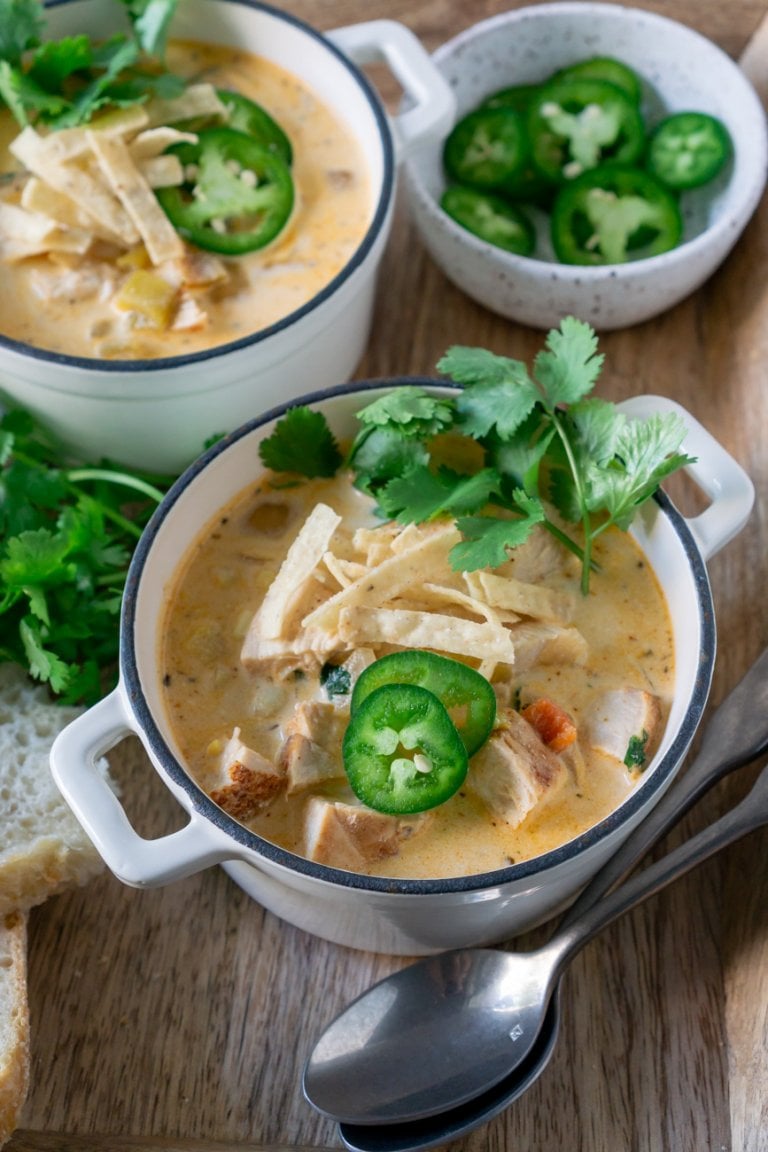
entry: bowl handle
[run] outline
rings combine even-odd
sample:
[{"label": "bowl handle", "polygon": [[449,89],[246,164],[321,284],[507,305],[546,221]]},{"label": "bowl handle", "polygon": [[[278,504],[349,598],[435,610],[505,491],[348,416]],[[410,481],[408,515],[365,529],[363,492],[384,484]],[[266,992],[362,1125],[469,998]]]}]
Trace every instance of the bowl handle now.
[{"label": "bowl handle", "polygon": [[688,428],[683,450],[697,459],[685,470],[712,502],[703,512],[692,518],[686,518],[686,522],[704,559],[708,560],[743,529],[752,509],[755,496],[754,486],[746,472],[712,435],[683,407],[669,398],[649,395],[640,395],[621,402],[619,407],[629,417],[645,419],[658,412],[675,412],[682,418]]},{"label": "bowl handle", "polygon": [[126,884],[136,887],[159,886],[184,877],[238,855],[232,840],[194,811],[183,829],[150,841],[135,833],[118,798],[96,762],[100,757],[127,735],[135,733],[140,736],[124,703],[121,691],[117,688],[67,726],[54,740],[50,758],[52,774],[62,794],[111,871]]},{"label": "bowl handle", "polygon": [[389,19],[380,19],[335,29],[327,34],[328,38],[358,66],[382,61],[386,63],[405,93],[404,110],[392,118],[398,161],[413,147],[432,135],[443,136],[451,129],[455,115],[455,97],[452,90],[417,37],[403,24]]}]

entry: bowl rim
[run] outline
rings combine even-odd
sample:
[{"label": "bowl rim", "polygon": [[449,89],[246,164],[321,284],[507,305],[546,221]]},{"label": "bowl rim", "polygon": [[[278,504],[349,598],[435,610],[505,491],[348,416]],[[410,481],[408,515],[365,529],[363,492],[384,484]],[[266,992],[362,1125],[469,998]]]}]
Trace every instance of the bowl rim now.
[{"label": "bowl rim", "polygon": [[567,842],[539,856],[492,871],[439,879],[417,879],[362,875],[318,863],[276,845],[240,823],[215,804],[181,764],[166,743],[147,700],[137,666],[135,642],[138,596],[143,572],[159,531],[186,490],[213,462],[243,440],[280,418],[288,408],[303,404],[321,407],[329,399],[412,385],[455,392],[458,386],[429,376],[398,376],[352,381],[281,404],[251,420],[208,449],[175,481],[154,513],[140,539],[130,563],[121,610],[120,635],[120,680],[123,691],[155,762],[172,783],[186,794],[193,810],[235,841],[240,850],[231,859],[246,860],[243,849],[300,876],[363,892],[411,895],[431,895],[485,891],[543,877],[604,841],[640,811],[650,795],[663,790],[680,765],[701,720],[713,677],[716,643],[714,605],[706,565],[685,519],[662,490],[654,498],[679,538],[694,578],[699,619],[698,662],[686,713],[666,752],[621,804],[605,818]]},{"label": "bowl rim", "polygon": [[749,159],[756,175],[762,171],[763,178],[749,183],[728,179],[733,197],[732,205],[702,231],[666,252],[616,265],[573,265],[512,253],[495,246],[464,229],[445,212],[426,186],[418,171],[419,152],[405,159],[404,174],[410,193],[420,201],[425,211],[438,221],[456,244],[463,245],[484,258],[492,258],[500,267],[530,271],[537,269],[553,283],[560,282],[569,286],[589,286],[621,277],[624,281],[664,272],[695,258],[700,249],[708,249],[714,242],[735,239],[754,211],[762,195],[768,174],[768,118],[753,86],[736,62],[716,43],[692,27],[655,11],[612,3],[595,3],[590,0],[556,0],[550,3],[532,4],[498,13],[472,24],[438,47],[431,56],[437,67],[465,45],[501,26],[514,25],[526,20],[537,21],[559,16],[605,16],[618,22],[632,18],[657,27],[660,37],[669,27],[689,38],[733,68],[742,81],[744,98],[750,103],[762,130],[756,139],[750,139]]},{"label": "bowl rim", "polygon": [[[382,150],[382,178],[374,210],[364,236],[348,261],[329,283],[304,304],[274,323],[238,339],[190,353],[147,359],[110,359],[80,356],[43,349],[0,333],[0,356],[4,352],[88,373],[128,374],[162,372],[201,363],[262,344],[270,338],[281,334],[318,308],[342,287],[365,261],[376,243],[388,217],[395,192],[395,148],[387,117],[378,94],[362,70],[319,30],[293,14],[261,0],[200,0],[213,8],[219,4],[234,4],[259,11],[293,26],[324,47],[350,74],[366,99],[377,127]],[[44,10],[66,7],[84,0],[44,0]]]}]

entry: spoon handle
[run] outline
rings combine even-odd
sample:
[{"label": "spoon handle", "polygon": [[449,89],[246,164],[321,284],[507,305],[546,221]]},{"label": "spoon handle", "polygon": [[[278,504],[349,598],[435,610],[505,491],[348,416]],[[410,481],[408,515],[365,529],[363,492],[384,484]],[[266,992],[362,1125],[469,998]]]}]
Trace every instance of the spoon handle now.
[{"label": "spoon handle", "polygon": [[768,749],[768,650],[766,648],[739,683],[722,702],[707,723],[699,752],[691,764],[590,882],[560,921],[557,932],[568,927],[609,890],[617,884],[663,835],[667,833],[713,784],[731,771],[752,761]]},{"label": "spoon handle", "polygon": [[569,959],[605,927],[628,911],[731,843],[768,822],[768,764],[765,764],[750,792],[735,808],[665,856],[631,877],[619,887],[572,920],[566,928],[558,931],[546,947],[556,955],[554,978],[560,975]]}]

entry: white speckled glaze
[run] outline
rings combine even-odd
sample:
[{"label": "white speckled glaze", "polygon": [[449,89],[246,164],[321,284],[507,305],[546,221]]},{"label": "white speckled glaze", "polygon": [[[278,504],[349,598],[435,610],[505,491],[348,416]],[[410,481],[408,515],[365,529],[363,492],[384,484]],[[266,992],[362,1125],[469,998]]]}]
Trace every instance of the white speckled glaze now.
[{"label": "white speckled glaze", "polygon": [[[500,942],[551,916],[569,902],[663,794],[677,772],[699,723],[709,690],[715,655],[715,623],[705,561],[742,528],[753,504],[753,487],[741,468],[688,413],[661,397],[637,397],[622,406],[629,416],[647,417],[652,411],[677,410],[689,426],[685,449],[698,461],[687,470],[712,503],[697,517],[685,520],[666,502],[649,502],[633,529],[665,589],[674,627],[676,659],[674,700],[661,746],[635,789],[617,810],[588,831],[543,856],[488,873],[445,880],[407,880],[363,876],[310,862],[263,840],[217,807],[185,771],[164,709],[156,640],[162,629],[163,591],[199,530],[257,474],[258,444],[271,433],[284,408],[267,414],[213,447],[181,477],[159,508],[136,550],[128,577],[121,622],[120,683],[112,693],[69,726],[54,743],[51,763],[59,788],[108,865],[123,882],[139,887],[165,884],[219,862],[249,895],[289,923],[336,943],[367,950],[411,955]],[[190,818],[186,825],[174,834],[149,841],[139,836],[96,766],[99,757],[131,732],[138,735],[158,773]],[[349,385],[300,400],[324,411],[336,435],[347,436],[354,430],[353,414],[387,388],[383,380]],[[434,381],[417,381],[443,391]]]},{"label": "white speckled glaze", "polygon": [[[313,386],[330,387],[349,378],[364,351],[372,324],[377,273],[392,225],[398,163],[415,144],[446,132],[453,112],[452,93],[420,43],[405,26],[391,20],[374,20],[321,34],[291,15],[254,0],[183,0],[174,17],[171,34],[250,50],[297,74],[346,125],[356,139],[368,170],[372,192],[371,222],[358,247],[336,277],[309,302],[272,326],[230,343],[196,353],[153,360],[103,360],[48,352],[0,335],[0,391],[38,416],[66,447],[79,456],[95,459],[105,456],[132,467],[177,474],[195,458],[212,434],[233,430],[247,420]],[[49,0],[46,29],[51,37],[74,35],[87,27],[95,37],[113,34],[119,11],[113,0]],[[384,61],[411,99],[408,110],[391,119],[357,64]]]},{"label": "white speckled glaze", "polygon": [[545,329],[556,326],[564,315],[575,314],[602,330],[627,326],[647,319],[673,306],[701,285],[727,256],[755,209],[765,185],[768,153],[765,115],[754,89],[735,63],[720,48],[690,28],[654,13],[611,4],[571,2],[538,5],[515,10],[481,21],[438,49],[432,59],[455,92],[458,120],[490,93],[505,86],[539,82],[558,68],[593,55],[611,55],[631,65],[645,81],[643,110],[649,123],[658,119],[664,111],[701,110],[724,121],[734,141],[734,161],[712,184],[683,196],[684,243],[668,253],[621,266],[579,267],[559,264],[546,251],[537,259],[514,256],[480,240],[452,221],[438,206],[445,183],[441,162],[442,142],[431,140],[413,154],[405,166],[405,189],[410,210],[426,248],[451,281],[483,305],[518,322]]}]

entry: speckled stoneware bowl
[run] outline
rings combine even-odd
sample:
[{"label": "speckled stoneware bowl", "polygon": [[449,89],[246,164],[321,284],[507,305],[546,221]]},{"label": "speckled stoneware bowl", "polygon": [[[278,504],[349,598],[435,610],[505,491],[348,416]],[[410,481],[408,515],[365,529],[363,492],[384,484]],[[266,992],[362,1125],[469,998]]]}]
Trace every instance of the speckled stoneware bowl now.
[{"label": "speckled stoneware bowl", "polygon": [[445,183],[442,167],[442,142],[434,139],[411,155],[405,167],[405,187],[410,210],[423,241],[434,260],[457,286],[483,305],[518,322],[546,329],[556,325],[565,314],[576,314],[602,330],[632,325],[668,309],[700,286],[725,259],[757,206],[765,185],[768,153],[765,116],[755,91],[735,62],[713,43],[686,26],[647,11],[610,4],[573,2],[527,6],[480,22],[439,48],[432,59],[456,93],[458,120],[494,90],[511,85],[541,82],[558,68],[592,56],[611,55],[630,65],[644,80],[643,113],[649,124],[668,111],[695,110],[711,113],[725,122],[734,142],[734,159],[712,184],[683,196],[684,242],[665,254],[623,265],[583,267],[558,264],[546,249],[536,258],[517,257],[478,239],[454,222],[438,206]]}]

